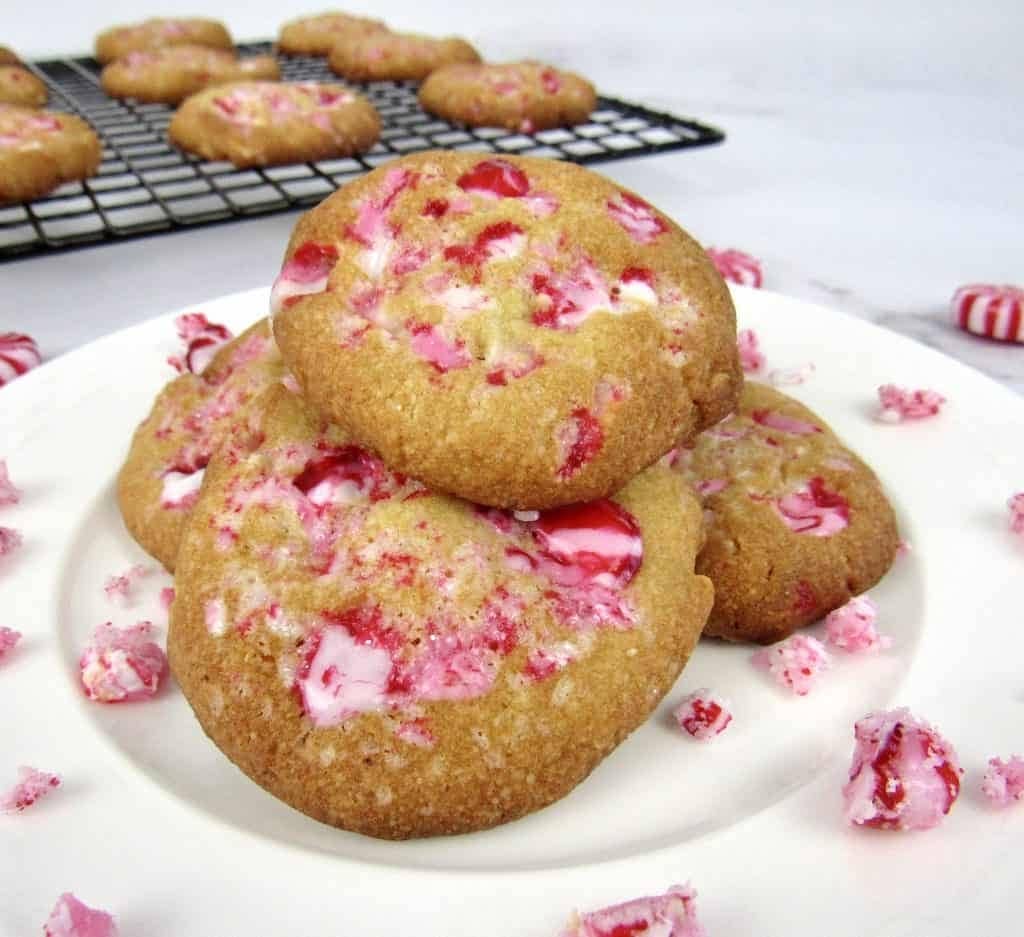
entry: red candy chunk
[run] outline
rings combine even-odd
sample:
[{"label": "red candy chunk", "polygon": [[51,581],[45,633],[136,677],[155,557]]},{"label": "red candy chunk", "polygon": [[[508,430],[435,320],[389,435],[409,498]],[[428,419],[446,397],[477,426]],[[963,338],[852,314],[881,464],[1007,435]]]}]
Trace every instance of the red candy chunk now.
[{"label": "red candy chunk", "polygon": [[806,486],[774,501],[773,506],[781,519],[794,533],[822,537],[832,536],[849,526],[849,504],[843,495],[826,489],[823,478],[813,477]]},{"label": "red candy chunk", "polygon": [[760,261],[750,255],[734,249],[718,250],[710,246],[706,251],[721,276],[726,280],[741,285],[756,288],[762,287],[762,271]]},{"label": "red candy chunk", "polygon": [[823,644],[816,638],[796,633],[784,642],[757,651],[751,659],[755,667],[767,670],[780,685],[789,689],[798,696],[803,696],[810,692],[820,675],[831,666],[831,660]]},{"label": "red candy chunk", "polygon": [[982,793],[996,806],[1005,807],[1024,799],[1024,759],[1019,755],[1012,755],[1008,762],[998,758],[990,758],[981,786]]},{"label": "red candy chunk", "polygon": [[21,492],[10,480],[5,459],[0,459],[0,507],[16,504],[20,501]]},{"label": "red candy chunk", "polygon": [[470,245],[451,245],[445,248],[444,255],[445,259],[454,261],[464,266],[478,267],[493,259],[505,259],[515,257],[521,250],[526,237],[521,227],[510,221],[501,221],[488,226],[481,231]]},{"label": "red candy chunk", "polygon": [[974,284],[958,288],[952,299],[953,321],[962,329],[974,334],[1002,341],[1024,343],[1024,289],[1012,285]]},{"label": "red candy chunk", "polygon": [[6,627],[0,627],[0,661],[2,661],[14,648],[22,636],[20,632]]},{"label": "red candy chunk", "polygon": [[945,398],[936,392],[927,389],[911,390],[890,384],[878,387],[878,392],[881,408],[876,419],[882,422],[893,423],[927,418],[938,415],[942,407],[946,402]]},{"label": "red candy chunk", "polygon": [[595,415],[585,408],[577,408],[572,413],[570,419],[563,424],[559,433],[559,440],[562,450],[562,461],[557,471],[557,476],[562,479],[572,478],[590,461],[597,455],[604,443],[604,433],[602,425]]},{"label": "red candy chunk", "polygon": [[764,409],[766,410],[756,410],[751,413],[751,418],[758,424],[778,431],[797,436],[810,435],[822,432],[821,428],[811,423],[790,417],[783,414]]},{"label": "red candy chunk", "polygon": [[962,771],[953,747],[928,723],[916,718],[905,707],[892,711],[871,713],[855,724],[855,745],[848,783],[843,788],[846,818],[851,824],[890,830],[924,830],[938,825],[949,811],[959,795]]},{"label": "red candy chunk", "polygon": [[113,917],[106,912],[89,907],[80,901],[72,893],[64,893],[58,900],[45,925],[43,933],[44,937],[118,937],[118,930]]},{"label": "red candy chunk", "polygon": [[12,552],[22,544],[22,536],[16,529],[0,526],[0,557],[3,557]]},{"label": "red candy chunk", "polygon": [[19,333],[8,332],[0,334],[0,387],[17,378],[41,363],[41,357],[36,341],[29,336]]},{"label": "red candy chunk", "polygon": [[1014,494],[1009,500],[1008,505],[1010,512],[1010,528],[1013,533],[1020,535],[1024,535],[1024,492]]},{"label": "red candy chunk", "polygon": [[758,335],[752,330],[748,329],[739,331],[737,338],[737,346],[739,358],[742,369],[745,373],[758,373],[764,369],[766,362],[765,355],[760,351]]},{"label": "red candy chunk", "polygon": [[732,721],[732,715],[727,702],[705,688],[701,688],[684,698],[674,712],[675,719],[680,728],[698,741],[709,741],[722,733]]},{"label": "red candy chunk", "polygon": [[415,354],[426,361],[439,373],[446,373],[453,370],[459,370],[469,366],[473,360],[462,339],[448,340],[435,326],[424,323],[412,323],[407,326],[411,334],[410,345]]},{"label": "red candy chunk", "polygon": [[323,292],[326,288],[329,275],[338,260],[338,250],[332,245],[313,242],[306,242],[299,247],[283,266],[272,288],[271,295],[271,311],[277,312],[292,305],[305,295]]},{"label": "red candy chunk", "polygon": [[179,338],[187,345],[183,357],[173,356],[168,359],[168,363],[180,373],[201,374],[220,346],[233,337],[231,331],[221,324],[211,323],[202,312],[184,314],[175,319],[175,325]]},{"label": "red candy chunk", "polygon": [[564,568],[564,572],[556,581],[567,582],[597,581],[608,586],[624,586],[635,576],[642,563],[643,543],[639,526],[632,515],[615,502],[605,499],[561,507],[541,512],[539,517],[531,526],[533,536],[545,558]]},{"label": "red candy chunk", "polygon": [[81,682],[87,697],[98,702],[112,703],[148,699],[155,695],[167,667],[165,652],[152,641],[153,629],[151,622],[143,621],[122,630],[109,622],[98,626],[90,642],[83,651],[79,662]]},{"label": "red candy chunk", "polygon": [[388,495],[385,488],[388,475],[383,463],[365,450],[355,446],[344,446],[307,462],[301,473],[292,482],[317,508],[330,504],[344,504],[367,500],[376,501]]},{"label": "red candy chunk", "polygon": [[0,812],[5,814],[20,813],[61,785],[61,778],[57,775],[44,772],[25,766],[18,768],[18,779],[15,786],[0,796]]},{"label": "red candy chunk", "polygon": [[456,181],[459,187],[470,193],[492,198],[519,197],[526,195],[529,190],[529,181],[525,173],[517,167],[504,160],[496,159],[480,162]]},{"label": "red candy chunk", "polygon": [[592,912],[576,915],[558,937],[707,937],[707,933],[697,918],[695,904],[696,892],[687,885],[671,887],[665,895],[640,898]]},{"label": "red candy chunk", "polygon": [[612,218],[627,232],[634,241],[644,245],[652,243],[659,236],[668,230],[668,225],[647,202],[634,195],[621,191],[618,198],[607,201],[607,209]]},{"label": "red candy chunk", "polygon": [[113,575],[107,579],[104,585],[104,591],[108,599],[125,605],[131,597],[131,593],[137,581],[145,577],[149,572],[148,568],[140,564],[135,564],[121,574]]}]

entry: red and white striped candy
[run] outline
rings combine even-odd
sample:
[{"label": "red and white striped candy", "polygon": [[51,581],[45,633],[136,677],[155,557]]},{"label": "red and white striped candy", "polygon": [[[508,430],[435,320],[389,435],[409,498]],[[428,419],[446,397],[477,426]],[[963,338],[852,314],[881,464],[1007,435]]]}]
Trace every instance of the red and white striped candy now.
[{"label": "red and white striped candy", "polygon": [[0,333],[0,387],[40,364],[41,358],[36,341],[29,336],[17,333]]},{"label": "red and white striped candy", "polygon": [[736,249],[727,249],[721,250],[711,247],[705,249],[721,276],[726,280],[741,285],[756,288],[762,287],[762,270],[760,261],[750,255]]},{"label": "red and white striped candy", "polygon": [[952,312],[955,323],[961,328],[971,333],[1003,341],[1024,343],[1024,289],[1008,285],[973,284],[961,287],[955,293],[952,300]]}]

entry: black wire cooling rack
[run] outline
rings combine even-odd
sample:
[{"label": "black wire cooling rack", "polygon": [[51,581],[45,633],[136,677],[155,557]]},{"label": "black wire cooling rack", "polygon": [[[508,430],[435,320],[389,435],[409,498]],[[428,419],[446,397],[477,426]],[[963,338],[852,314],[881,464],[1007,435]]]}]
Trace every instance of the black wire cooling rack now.
[{"label": "black wire cooling rack", "polygon": [[[340,185],[397,156],[431,148],[500,152],[557,158],[586,164],[720,143],[725,134],[715,128],[603,96],[587,124],[527,134],[491,128],[465,128],[428,115],[418,106],[415,82],[344,83],[365,94],[381,114],[381,141],[364,156],[260,169],[238,170],[229,163],[204,161],[175,149],[165,134],[173,111],[170,107],[110,99],[99,86],[99,64],[89,57],[32,62],[29,67],[48,84],[51,109],[77,113],[94,127],[103,141],[103,162],[95,178],[65,185],[49,196],[24,205],[0,207],[0,260],[284,211],[315,204]],[[328,80],[338,82],[322,58],[280,55],[283,81]],[[242,55],[272,52],[270,42],[239,46]]]}]

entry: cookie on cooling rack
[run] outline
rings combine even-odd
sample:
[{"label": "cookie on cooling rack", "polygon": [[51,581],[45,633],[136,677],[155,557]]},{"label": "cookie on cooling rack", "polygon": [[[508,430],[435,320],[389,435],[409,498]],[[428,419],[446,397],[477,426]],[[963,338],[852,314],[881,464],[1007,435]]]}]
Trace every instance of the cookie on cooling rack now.
[{"label": "cookie on cooling rack", "polygon": [[256,397],[284,376],[284,367],[270,333],[269,324],[265,319],[222,347],[201,374],[185,373],[170,382],[159,394],[150,413],[136,430],[117,482],[118,503],[126,528],[144,550],[173,572],[181,538],[198,494],[207,462],[228,435],[246,425],[248,409]]},{"label": "cookie on cooling rack", "polygon": [[567,507],[527,519],[427,492],[419,483],[392,471],[279,384],[262,401],[263,419],[246,444],[226,445],[214,456],[179,552],[167,652],[175,676],[207,735],[243,772],[274,795],[318,820],[360,833],[392,839],[469,832],[515,819],[563,797],[647,717],[676,679],[697,640],[712,601],[711,583],[691,571],[701,532],[700,508],[677,475],[657,465],[631,481],[613,500]]},{"label": "cookie on cooling rack", "polygon": [[168,130],[171,141],[181,148],[209,160],[228,160],[238,167],[265,166],[333,158],[365,152],[375,144],[380,135],[380,121],[376,111],[366,99],[338,84],[255,82],[235,82],[204,90],[186,99],[172,118]]},{"label": "cookie on cooling rack", "polygon": [[0,103],[33,108],[44,107],[48,98],[48,92],[45,83],[27,69],[18,65],[0,65]]},{"label": "cookie on cooling rack", "polygon": [[431,73],[420,88],[419,101],[424,110],[449,121],[475,126],[492,126],[527,133],[554,127],[575,125],[587,121],[598,102],[593,84],[578,75],[535,62],[526,61],[506,64],[450,64]]},{"label": "cookie on cooling rack", "polygon": [[327,56],[335,42],[341,38],[365,36],[389,31],[382,21],[336,12],[329,12],[293,20],[283,25],[279,33],[278,48],[283,53]]},{"label": "cookie on cooling rack", "polygon": [[802,404],[763,384],[751,382],[744,387],[737,414],[698,436],[691,449],[679,450],[676,466],[704,500],[708,534],[696,567],[715,584],[715,604],[704,634],[731,640],[769,644],[782,639],[874,586],[890,568],[900,542],[894,513],[874,472],[839,440],[822,419]]},{"label": "cookie on cooling rack", "polygon": [[43,112],[33,109],[0,104],[0,204],[28,201],[41,197],[64,183],[84,179],[96,173],[102,158],[102,149],[98,136],[87,123],[74,115],[57,112]]},{"label": "cookie on cooling rack", "polygon": [[477,63],[481,57],[470,43],[458,37],[436,38],[422,35],[385,32],[359,37],[340,38],[331,48],[328,58],[330,69],[344,78],[355,81],[400,80],[421,80],[437,69],[453,63]]},{"label": "cookie on cooling rack", "polygon": [[21,58],[12,50],[5,46],[0,46],[0,65],[14,65],[21,64]]},{"label": "cookie on cooling rack", "polygon": [[740,386],[733,307],[724,284],[701,247],[657,209],[605,178],[572,163],[436,151],[393,161],[336,192],[298,221],[272,294],[275,332],[282,354],[312,402],[391,465],[441,490],[494,506],[533,509],[607,496],[674,446],[732,411]]},{"label": "cookie on cooling rack", "polygon": [[187,44],[230,50],[234,48],[233,41],[225,26],[217,20],[198,18],[153,18],[136,24],[114,27],[99,34],[95,41],[95,57],[100,64],[106,64],[136,51],[151,50],[168,46]]},{"label": "cookie on cooling rack", "polygon": [[102,88],[111,96],[117,98],[133,98],[140,101],[174,105],[206,87],[241,80],[279,80],[280,72],[276,59],[270,54],[240,59],[232,51],[192,45],[178,45],[159,49],[134,52],[105,66],[101,75]]}]

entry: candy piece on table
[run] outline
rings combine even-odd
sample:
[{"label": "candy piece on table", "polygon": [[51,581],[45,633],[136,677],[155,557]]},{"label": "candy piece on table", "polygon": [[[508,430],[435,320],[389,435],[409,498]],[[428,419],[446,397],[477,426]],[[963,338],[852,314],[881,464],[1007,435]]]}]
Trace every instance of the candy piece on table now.
[{"label": "candy piece on table", "polygon": [[16,529],[0,526],[0,557],[6,556],[22,544],[22,536]]},{"label": "candy piece on table", "polygon": [[955,292],[951,303],[953,320],[960,328],[970,333],[1002,341],[1024,343],[1024,289],[1012,285],[974,284],[961,287]]},{"label": "candy piece on table", "polygon": [[737,336],[737,345],[741,367],[745,373],[759,373],[764,369],[766,362],[765,356],[761,351],[757,334],[751,329],[740,330]]},{"label": "candy piece on table", "polygon": [[798,696],[804,696],[812,689],[820,675],[831,666],[831,659],[821,641],[808,635],[797,634],[778,644],[758,650],[751,658],[756,667],[767,670],[780,685],[788,688]]},{"label": "candy piece on table", "polygon": [[878,392],[881,408],[876,418],[881,422],[894,423],[927,418],[938,415],[946,400],[943,396],[934,391],[925,389],[912,390],[895,385],[890,384],[879,386]]},{"label": "candy piece on table", "polygon": [[558,937],[706,937],[706,931],[697,919],[695,903],[696,893],[689,885],[671,887],[664,895],[639,898],[591,912],[576,915]]},{"label": "candy piece on table", "polygon": [[685,697],[674,711],[674,716],[680,728],[698,741],[709,741],[722,733],[732,721],[732,715],[727,701],[705,688],[701,688]]},{"label": "candy piece on table", "polygon": [[928,723],[915,717],[906,707],[894,710],[871,713],[855,723],[855,743],[848,783],[843,788],[846,819],[852,824],[891,830],[929,829],[938,825],[949,811],[959,794],[962,771],[953,747]]},{"label": "candy piece on table", "polygon": [[167,666],[165,652],[152,641],[153,629],[151,622],[143,621],[131,627],[120,629],[107,622],[98,626],[89,645],[85,648],[80,659],[81,682],[87,696],[96,701],[110,703],[145,699],[154,696]]},{"label": "candy piece on table", "polygon": [[1010,528],[1012,532],[1020,535],[1024,535],[1024,492],[1018,492],[1009,499],[1008,504],[1010,511]]},{"label": "candy piece on table", "polygon": [[231,331],[223,325],[210,322],[202,312],[182,314],[174,320],[179,338],[184,342],[186,347],[183,355],[168,357],[168,363],[180,373],[188,372],[200,375],[221,345],[230,340],[233,336]]},{"label": "candy piece on table", "polygon": [[0,662],[11,652],[22,636],[20,632],[6,627],[0,627]]},{"label": "candy piece on table", "polygon": [[6,460],[0,458],[0,507],[16,504],[20,500],[21,492],[11,481],[7,470]]},{"label": "candy piece on table", "polygon": [[829,613],[826,618],[827,640],[832,644],[849,652],[872,651],[886,649],[892,645],[892,638],[878,634],[876,626],[878,610],[874,601],[865,594],[852,599],[842,606]]},{"label": "candy piece on table", "polygon": [[726,249],[720,250],[709,246],[706,251],[721,276],[727,281],[748,287],[761,288],[763,280],[761,262],[754,257],[741,251],[733,249]]},{"label": "candy piece on table", "polygon": [[1006,807],[1017,801],[1024,800],[1024,757],[1013,754],[1007,762],[995,756],[990,759],[981,786],[982,793],[997,806]]},{"label": "candy piece on table", "polygon": [[41,356],[36,341],[29,336],[18,333],[9,332],[0,334],[0,387],[37,366],[41,363]]},{"label": "candy piece on table", "polygon": [[12,788],[0,795],[0,813],[11,814],[23,811],[61,785],[61,778],[57,775],[25,766],[18,768],[18,780]]},{"label": "candy piece on table", "polygon": [[106,912],[88,907],[71,893],[65,893],[61,895],[44,926],[44,937],[118,937],[118,930],[113,917]]}]

